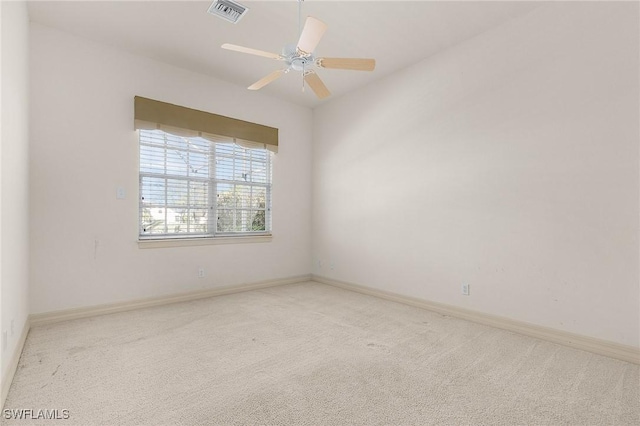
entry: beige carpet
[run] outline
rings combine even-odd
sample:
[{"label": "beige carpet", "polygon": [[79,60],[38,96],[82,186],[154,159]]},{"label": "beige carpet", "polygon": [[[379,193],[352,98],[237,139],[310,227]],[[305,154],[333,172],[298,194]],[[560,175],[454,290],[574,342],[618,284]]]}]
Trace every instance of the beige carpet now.
[{"label": "beige carpet", "polygon": [[131,425],[290,424],[329,425],[358,424],[431,424],[640,425],[639,366],[316,283],[304,283],[32,328],[4,409],[69,409],[69,420],[4,420],[4,424]]}]

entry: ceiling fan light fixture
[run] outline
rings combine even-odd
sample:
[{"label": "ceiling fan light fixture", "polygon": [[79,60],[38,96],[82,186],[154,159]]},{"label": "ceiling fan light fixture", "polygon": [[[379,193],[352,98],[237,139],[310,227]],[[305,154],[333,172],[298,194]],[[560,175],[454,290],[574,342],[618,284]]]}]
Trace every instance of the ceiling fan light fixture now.
[{"label": "ceiling fan light fixture", "polygon": [[248,12],[248,8],[232,0],[215,0],[210,6],[207,12],[213,15],[221,18],[232,23],[236,23]]}]

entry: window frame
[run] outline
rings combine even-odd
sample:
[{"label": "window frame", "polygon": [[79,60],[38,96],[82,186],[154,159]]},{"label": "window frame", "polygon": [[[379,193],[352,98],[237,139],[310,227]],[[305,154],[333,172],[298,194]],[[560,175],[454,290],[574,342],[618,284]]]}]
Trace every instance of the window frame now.
[{"label": "window frame", "polygon": [[[138,145],[138,243],[140,247],[170,247],[174,246],[258,242],[270,241],[272,236],[272,181],[273,161],[272,152],[266,148],[242,146],[235,138],[226,137],[212,138],[177,135],[162,129],[154,129],[164,134],[164,145],[161,149],[165,152],[164,170],[161,174],[142,170],[142,147],[146,146],[158,148],[163,145],[143,141],[143,132],[151,132],[155,130],[137,129]],[[168,232],[167,210],[177,208],[185,209],[190,212],[193,208],[197,209],[202,208],[188,201],[186,205],[175,206],[169,203],[169,196],[165,193],[164,204],[143,204],[143,178],[155,178],[164,179],[164,187],[166,192],[169,180],[185,181],[189,187],[191,182],[206,183],[208,203],[206,207],[209,211],[206,223],[206,232],[202,233],[183,232],[175,233]],[[218,189],[220,185],[240,185],[251,188],[252,195],[254,187],[264,188],[265,196],[265,205],[264,210],[260,209],[236,207],[229,210],[234,212],[234,224],[236,211],[264,211],[264,222],[265,230],[251,231],[218,231],[219,210],[218,196]],[[167,135],[188,140],[197,138],[208,142],[208,177],[200,177],[173,175],[167,171],[167,151],[173,149],[187,153],[191,152],[189,148],[172,147],[168,144]],[[216,174],[216,161],[219,157],[237,159],[236,151],[238,147],[245,150],[251,154],[252,149],[264,152],[266,170],[264,183],[233,179],[221,179]],[[165,209],[165,232],[157,234],[143,234],[143,212],[145,208],[156,208]],[[216,151],[219,144],[227,144],[233,147],[233,153],[225,156]]]}]

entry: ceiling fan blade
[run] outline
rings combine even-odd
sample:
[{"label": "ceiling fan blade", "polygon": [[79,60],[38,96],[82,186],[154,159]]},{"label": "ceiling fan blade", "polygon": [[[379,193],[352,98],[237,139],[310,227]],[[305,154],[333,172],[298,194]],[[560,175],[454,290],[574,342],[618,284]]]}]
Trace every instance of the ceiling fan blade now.
[{"label": "ceiling fan blade", "polygon": [[375,68],[375,59],[355,58],[318,58],[316,62],[319,67],[332,69],[356,70],[361,71],[373,71]]},{"label": "ceiling fan blade", "polygon": [[273,59],[280,60],[284,58],[281,55],[260,50],[245,47],[226,43],[221,46],[223,49],[260,56]]},{"label": "ceiling fan blade", "polygon": [[247,88],[250,90],[258,90],[263,87],[277,79],[284,74],[285,70],[276,70],[265,77],[256,82]]},{"label": "ceiling fan blade", "polygon": [[330,91],[329,91],[320,78],[316,73],[311,72],[311,73],[306,74],[304,78],[306,82],[311,88],[319,99],[323,99],[331,95]]},{"label": "ceiling fan blade", "polygon": [[306,21],[297,44],[297,49],[304,54],[308,55],[312,53],[315,49],[327,28],[327,25],[323,22],[313,17],[309,16]]}]

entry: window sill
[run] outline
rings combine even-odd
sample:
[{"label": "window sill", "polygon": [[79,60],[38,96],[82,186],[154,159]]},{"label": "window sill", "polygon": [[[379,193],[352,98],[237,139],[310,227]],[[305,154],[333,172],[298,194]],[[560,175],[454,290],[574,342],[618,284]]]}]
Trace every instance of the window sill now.
[{"label": "window sill", "polygon": [[155,239],[147,239],[137,240],[138,248],[142,249],[157,248],[185,247],[190,246],[200,246],[226,244],[259,243],[269,242],[273,239],[271,234],[266,234],[264,235],[236,236],[228,237],[189,238],[177,238]]}]

